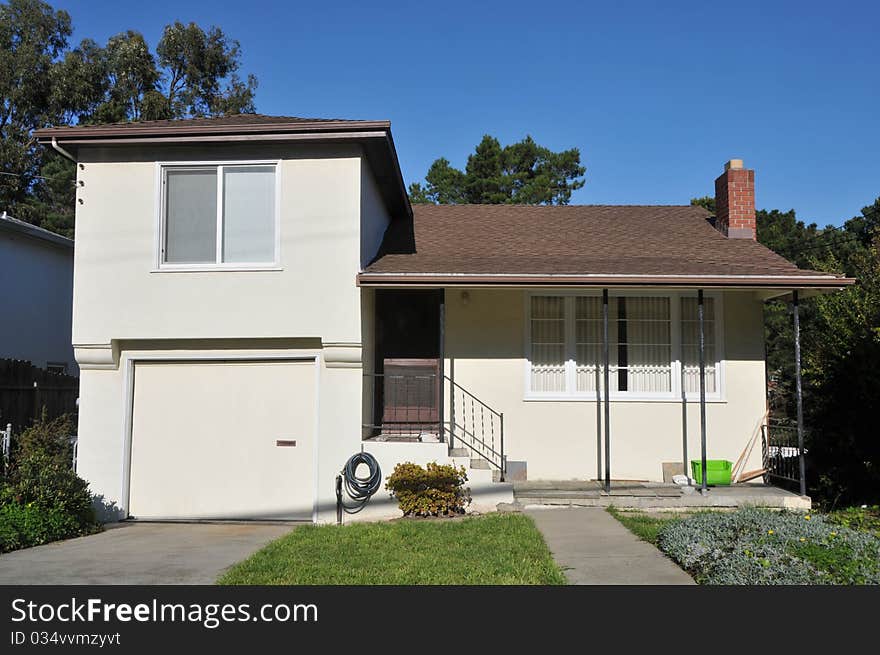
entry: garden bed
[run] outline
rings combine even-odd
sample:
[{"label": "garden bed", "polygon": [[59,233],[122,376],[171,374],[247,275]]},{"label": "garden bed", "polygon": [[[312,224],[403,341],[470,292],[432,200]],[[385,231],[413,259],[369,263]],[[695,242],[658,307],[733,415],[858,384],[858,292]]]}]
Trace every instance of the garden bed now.
[{"label": "garden bed", "polygon": [[407,519],[384,523],[364,523],[345,526],[302,526],[272,543],[229,570],[218,580],[219,584],[289,585],[328,584],[374,585],[457,584],[466,585],[521,584],[565,584],[564,576],[553,560],[538,530],[527,516],[516,514],[494,514],[460,519],[416,520]]},{"label": "garden bed", "polygon": [[829,514],[777,511],[755,508],[745,508],[732,512],[700,512],[687,517],[654,517],[632,512],[609,511],[639,537],[654,544],[702,584],[776,585],[781,584],[880,584],[880,538],[878,514],[870,509],[855,509]]}]

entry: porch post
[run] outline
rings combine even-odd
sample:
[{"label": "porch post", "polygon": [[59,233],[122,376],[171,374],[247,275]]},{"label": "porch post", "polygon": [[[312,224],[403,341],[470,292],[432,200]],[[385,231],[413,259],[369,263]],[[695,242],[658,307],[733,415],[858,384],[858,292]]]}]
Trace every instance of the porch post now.
[{"label": "porch post", "polygon": [[[438,351],[439,355],[438,378],[438,411],[439,433],[440,441],[445,442],[446,433],[445,428],[445,409],[444,405],[445,395],[445,289],[441,289],[439,293],[439,338]],[[452,437],[450,432],[450,439],[449,446],[452,447]]]},{"label": "porch post", "polygon": [[703,289],[698,289],[698,314],[699,336],[699,364],[700,398],[701,442],[701,464],[702,468],[701,483],[701,494],[707,495],[707,479],[708,475],[707,464],[706,396],[705,363],[704,306],[704,296]]},{"label": "porch post", "polygon": [[605,459],[604,482],[606,492],[610,492],[611,485],[610,480],[610,379],[609,362],[610,358],[609,347],[609,298],[608,289],[603,289],[603,349],[604,371],[604,393],[605,397],[604,408],[604,419],[605,423],[604,430],[605,441],[604,454]]},{"label": "porch post", "polygon": [[602,441],[603,437],[602,430],[602,385],[600,373],[600,367],[597,362],[595,373],[596,401],[596,426],[597,480],[603,480],[603,452]]},{"label": "porch post", "polygon": [[803,407],[802,398],[801,359],[799,319],[799,296],[797,290],[793,290],[792,295],[793,323],[795,355],[796,410],[797,414],[797,429],[800,483],[800,496],[806,496],[805,464],[804,451]]}]

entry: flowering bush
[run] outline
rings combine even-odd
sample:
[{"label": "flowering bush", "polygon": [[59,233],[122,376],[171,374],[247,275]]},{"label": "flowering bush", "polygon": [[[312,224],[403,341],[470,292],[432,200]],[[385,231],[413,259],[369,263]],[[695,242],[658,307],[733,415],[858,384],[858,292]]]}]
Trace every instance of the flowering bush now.
[{"label": "flowering bush", "polygon": [[875,535],[836,524],[818,514],[773,511],[755,508],[746,508],[730,513],[701,513],[665,526],[658,535],[658,546],[703,584],[775,585],[780,584],[880,584],[880,540]]}]

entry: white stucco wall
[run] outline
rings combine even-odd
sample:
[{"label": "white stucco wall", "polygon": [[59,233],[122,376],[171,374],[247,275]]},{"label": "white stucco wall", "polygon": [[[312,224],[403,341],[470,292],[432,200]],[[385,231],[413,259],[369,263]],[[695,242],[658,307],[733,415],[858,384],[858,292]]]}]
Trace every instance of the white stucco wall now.
[{"label": "white stucco wall", "polygon": [[77,375],[77,368],[71,343],[71,330],[73,279],[73,249],[21,234],[0,229],[0,278],[2,282],[2,303],[0,307],[0,357],[28,360],[41,369],[49,362],[67,363],[67,374]]},{"label": "white stucco wall", "polygon": [[361,160],[360,196],[361,210],[361,254],[360,261],[362,269],[370,264],[379,250],[386,230],[391,219],[382,199],[374,177],[366,160]]},{"label": "white stucco wall", "polygon": [[[173,359],[241,357],[318,357],[315,453],[318,520],[335,520],[335,476],[349,456],[360,450],[362,385],[361,350],[361,294],[354,280],[363,262],[373,258],[389,220],[371,173],[357,147],[325,146],[85,149],[80,152],[81,203],[77,209],[77,241],[73,335],[82,362],[78,470],[107,507],[106,518],[125,516],[127,442],[130,433],[131,409],[129,362],[145,357]],[[157,271],[158,185],[157,162],[267,160],[280,160],[280,260],[277,270],[176,272]]]},{"label": "white stucco wall", "polygon": [[[73,340],[75,344],[109,344],[112,339],[147,339],[317,337],[331,343],[360,343],[359,294],[354,282],[360,263],[361,152],[353,147],[325,146],[320,147],[242,147],[82,150],[80,156],[84,168],[77,173],[83,185],[77,215],[77,240]],[[158,192],[157,161],[223,161],[281,159],[280,242],[280,265],[277,270],[174,272],[157,270]]]},{"label": "white stucco wall", "polygon": [[[526,295],[523,291],[470,289],[468,304],[462,303],[460,290],[447,291],[446,372],[454,371],[455,381],[505,415],[505,445],[509,460],[526,460],[529,479],[588,479],[597,478],[597,403],[593,400],[525,400],[525,321]],[[730,291],[724,294],[725,383],[723,400],[710,402],[707,410],[708,458],[736,461],[762,418],[765,408],[765,386],[761,303],[749,292]],[[614,479],[662,480],[662,462],[681,462],[683,447],[683,416],[681,400],[640,402],[614,399],[611,405],[611,472]],[[687,402],[687,427],[689,459],[700,458],[699,402]],[[758,442],[746,469],[760,468],[760,442]]]}]

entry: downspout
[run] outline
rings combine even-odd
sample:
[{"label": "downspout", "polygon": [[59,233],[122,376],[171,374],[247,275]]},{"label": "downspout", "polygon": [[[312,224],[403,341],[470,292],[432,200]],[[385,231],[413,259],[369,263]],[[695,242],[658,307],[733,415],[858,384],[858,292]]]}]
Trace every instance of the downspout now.
[{"label": "downspout", "polygon": [[68,151],[66,150],[58,144],[56,137],[52,136],[51,142],[52,148],[66,158],[75,163],[77,162],[76,158]]}]

